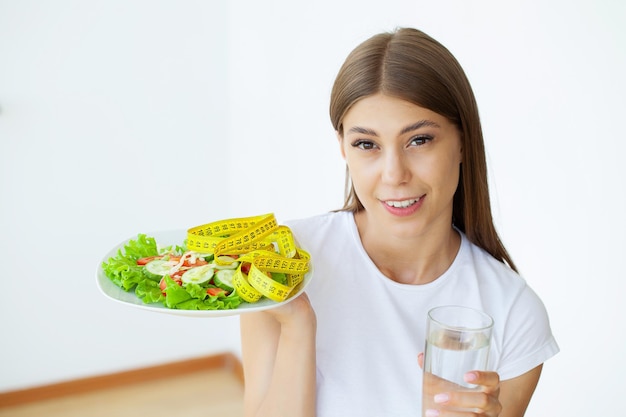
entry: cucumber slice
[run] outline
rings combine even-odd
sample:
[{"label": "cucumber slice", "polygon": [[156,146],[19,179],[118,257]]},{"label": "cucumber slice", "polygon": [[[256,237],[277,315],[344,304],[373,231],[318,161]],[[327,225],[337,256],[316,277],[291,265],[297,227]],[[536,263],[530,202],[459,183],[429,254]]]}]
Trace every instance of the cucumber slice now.
[{"label": "cucumber slice", "polygon": [[191,283],[196,284],[201,284],[206,282],[210,280],[214,274],[214,270],[213,266],[209,264],[194,268],[190,269],[183,274],[181,278],[182,282],[185,284]]},{"label": "cucumber slice", "polygon": [[223,255],[217,258],[221,262],[225,263],[225,265],[219,264],[213,264],[216,269],[221,270],[231,270],[237,269],[239,262],[235,259],[229,256]]},{"label": "cucumber slice", "polygon": [[218,270],[215,275],[213,279],[214,284],[219,288],[223,289],[229,292],[234,290],[233,281],[233,277],[236,271],[232,269],[224,269],[222,270]]},{"label": "cucumber slice", "polygon": [[161,259],[156,259],[149,262],[145,265],[144,273],[149,279],[156,280],[160,280],[163,276],[168,274],[172,266],[168,261]]}]

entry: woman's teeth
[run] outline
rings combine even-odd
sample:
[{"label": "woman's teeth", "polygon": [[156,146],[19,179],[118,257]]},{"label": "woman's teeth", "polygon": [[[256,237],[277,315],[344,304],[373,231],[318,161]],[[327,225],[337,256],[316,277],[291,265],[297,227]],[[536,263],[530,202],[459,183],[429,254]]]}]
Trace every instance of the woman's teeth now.
[{"label": "woman's teeth", "polygon": [[396,201],[385,201],[385,205],[386,204],[391,207],[401,208],[405,208],[410,206],[418,201],[418,199],[408,199],[410,200]]}]

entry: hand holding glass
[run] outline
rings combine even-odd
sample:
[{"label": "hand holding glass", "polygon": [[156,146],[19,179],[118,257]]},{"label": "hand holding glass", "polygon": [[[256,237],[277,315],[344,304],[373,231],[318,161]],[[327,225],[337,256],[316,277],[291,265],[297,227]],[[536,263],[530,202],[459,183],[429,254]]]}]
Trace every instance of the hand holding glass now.
[{"label": "hand holding glass", "polygon": [[434,402],[434,395],[455,391],[469,391],[478,388],[464,380],[464,375],[468,372],[476,370],[485,370],[487,365],[493,321],[490,316],[482,312],[471,308],[458,306],[440,306],[429,311],[427,320],[426,343],[424,362],[423,396],[422,400],[424,416],[427,409],[448,409]]}]

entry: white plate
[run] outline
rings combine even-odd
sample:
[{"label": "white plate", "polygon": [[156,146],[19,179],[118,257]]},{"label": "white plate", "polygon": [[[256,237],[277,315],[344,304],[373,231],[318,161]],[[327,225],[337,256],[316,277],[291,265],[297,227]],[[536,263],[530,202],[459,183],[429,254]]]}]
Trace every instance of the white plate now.
[{"label": "white plate", "polygon": [[[136,235],[111,249],[102,259],[98,266],[96,278],[98,288],[105,296],[112,300],[128,306],[158,313],[192,317],[221,317],[261,311],[275,308],[288,302],[302,293],[312,278],[312,267],[309,263],[309,270],[305,275],[304,280],[290,297],[282,302],[276,302],[264,297],[256,303],[242,303],[236,309],[222,310],[192,310],[170,309],[159,303],[146,304],[134,294],[133,290],[127,292],[113,283],[105,274],[102,267],[102,263],[117,255],[118,250],[124,246],[131,239],[136,239]],[[187,235],[187,230],[175,230],[146,233],[146,235],[155,239],[160,246],[177,245],[182,245]]]}]

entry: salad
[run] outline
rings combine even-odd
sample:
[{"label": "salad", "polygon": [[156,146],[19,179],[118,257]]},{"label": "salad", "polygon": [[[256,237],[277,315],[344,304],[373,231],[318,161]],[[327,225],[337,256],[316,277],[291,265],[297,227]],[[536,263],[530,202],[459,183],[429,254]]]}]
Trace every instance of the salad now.
[{"label": "salad", "polygon": [[[131,239],[112,257],[102,264],[103,272],[114,284],[129,292],[134,290],[135,295],[145,303],[160,303],[171,309],[202,310],[231,309],[237,308],[243,301],[234,288],[232,280],[236,270],[239,266],[238,255],[221,255],[218,264],[214,258],[214,254],[209,255],[188,250],[185,246],[175,246],[159,247],[155,239],[144,234],[139,234],[136,239]],[[272,273],[272,278],[280,282],[286,279],[285,274]],[[251,264],[244,263],[240,268],[245,274]]]},{"label": "salad", "polygon": [[160,303],[171,309],[198,310],[216,310],[235,309],[243,302],[254,303],[265,297],[276,302],[285,301],[300,284],[309,268],[310,255],[296,245],[290,229],[277,223],[272,213],[266,215],[224,220],[188,229],[187,237],[182,246],[174,245],[160,247],[154,238],[140,233],[136,239],[131,239],[102,265],[103,274],[117,286],[128,292],[133,291],[138,298],[147,304]]}]

